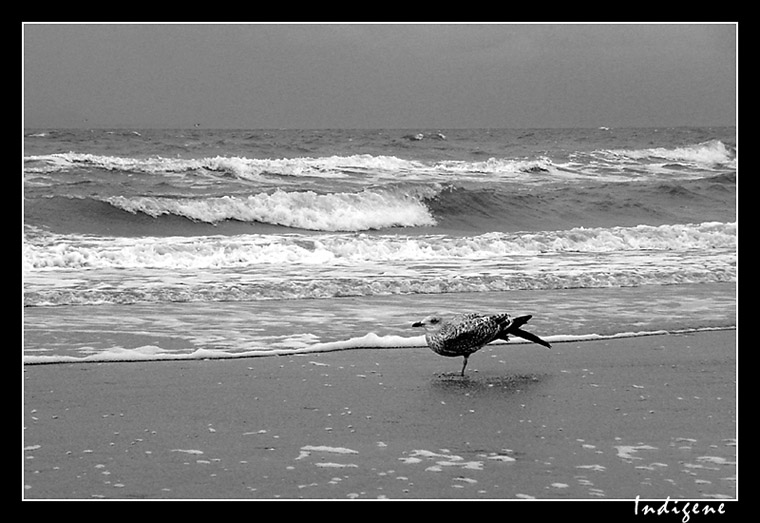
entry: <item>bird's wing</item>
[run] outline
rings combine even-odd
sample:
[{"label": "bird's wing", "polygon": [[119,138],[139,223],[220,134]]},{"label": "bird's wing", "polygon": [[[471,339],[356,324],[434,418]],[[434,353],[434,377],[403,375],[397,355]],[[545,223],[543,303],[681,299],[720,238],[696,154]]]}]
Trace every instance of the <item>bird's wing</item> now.
[{"label": "bird's wing", "polygon": [[476,314],[466,314],[458,317],[454,319],[443,328],[440,333],[446,347],[451,349],[460,348],[478,348],[492,341],[499,333],[502,327],[502,323],[490,316],[484,316]]}]

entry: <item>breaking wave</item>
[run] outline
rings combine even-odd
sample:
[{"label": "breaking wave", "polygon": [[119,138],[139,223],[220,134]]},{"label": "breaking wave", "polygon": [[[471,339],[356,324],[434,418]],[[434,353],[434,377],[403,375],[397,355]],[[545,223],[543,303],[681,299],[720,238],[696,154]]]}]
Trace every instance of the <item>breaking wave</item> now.
[{"label": "breaking wave", "polygon": [[737,223],[706,222],[698,224],[601,228],[577,228],[561,231],[548,231],[532,233],[489,233],[468,237],[437,235],[373,235],[365,234],[343,235],[240,235],[236,236],[105,238],[82,235],[56,235],[37,231],[37,236],[26,243],[24,257],[25,267],[30,270],[62,268],[212,268],[241,267],[280,263],[318,265],[329,263],[348,264],[371,262],[413,262],[455,259],[486,260],[506,256],[529,256],[554,253],[601,253],[635,251],[672,251],[737,249]]},{"label": "breaking wave", "polygon": [[191,220],[215,224],[227,220],[273,224],[287,227],[320,231],[354,231],[400,227],[429,226],[435,225],[435,220],[419,197],[391,190],[366,190],[356,193],[339,193],[319,194],[312,191],[288,191],[278,190],[271,193],[261,193],[245,197],[231,196],[204,198],[129,197],[117,196],[106,199],[107,203],[131,213],[143,213],[153,217],[164,215],[182,216]]}]

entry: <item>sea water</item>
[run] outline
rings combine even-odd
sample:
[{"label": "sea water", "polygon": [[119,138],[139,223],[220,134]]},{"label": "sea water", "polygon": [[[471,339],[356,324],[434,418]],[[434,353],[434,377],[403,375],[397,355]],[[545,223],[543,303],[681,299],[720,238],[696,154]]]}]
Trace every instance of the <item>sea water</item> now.
[{"label": "sea water", "polygon": [[735,128],[598,129],[372,130],[64,130],[25,130],[23,168],[23,251],[24,363],[246,357],[361,348],[418,347],[425,342],[410,324],[431,312],[505,312],[533,314],[532,329],[552,341],[735,327],[736,323],[737,239],[737,153]]}]

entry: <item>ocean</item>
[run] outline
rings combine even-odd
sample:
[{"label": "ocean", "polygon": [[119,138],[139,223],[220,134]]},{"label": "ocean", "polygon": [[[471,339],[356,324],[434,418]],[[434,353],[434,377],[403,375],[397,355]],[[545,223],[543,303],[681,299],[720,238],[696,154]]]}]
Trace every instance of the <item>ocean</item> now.
[{"label": "ocean", "polygon": [[534,315],[529,329],[551,342],[736,328],[737,260],[737,129],[731,128],[395,130],[106,130],[24,130],[23,163],[22,293],[25,364],[242,358],[339,350],[410,349],[425,346],[422,334],[410,325],[431,312],[505,312]]}]

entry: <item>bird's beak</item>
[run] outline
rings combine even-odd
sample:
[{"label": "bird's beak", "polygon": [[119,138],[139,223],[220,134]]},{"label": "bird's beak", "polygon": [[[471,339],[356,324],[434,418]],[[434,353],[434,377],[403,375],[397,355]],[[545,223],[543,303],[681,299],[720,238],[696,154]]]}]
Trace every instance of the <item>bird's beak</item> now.
[{"label": "bird's beak", "polygon": [[412,327],[422,327],[423,325],[423,323],[418,321],[412,324]]}]

